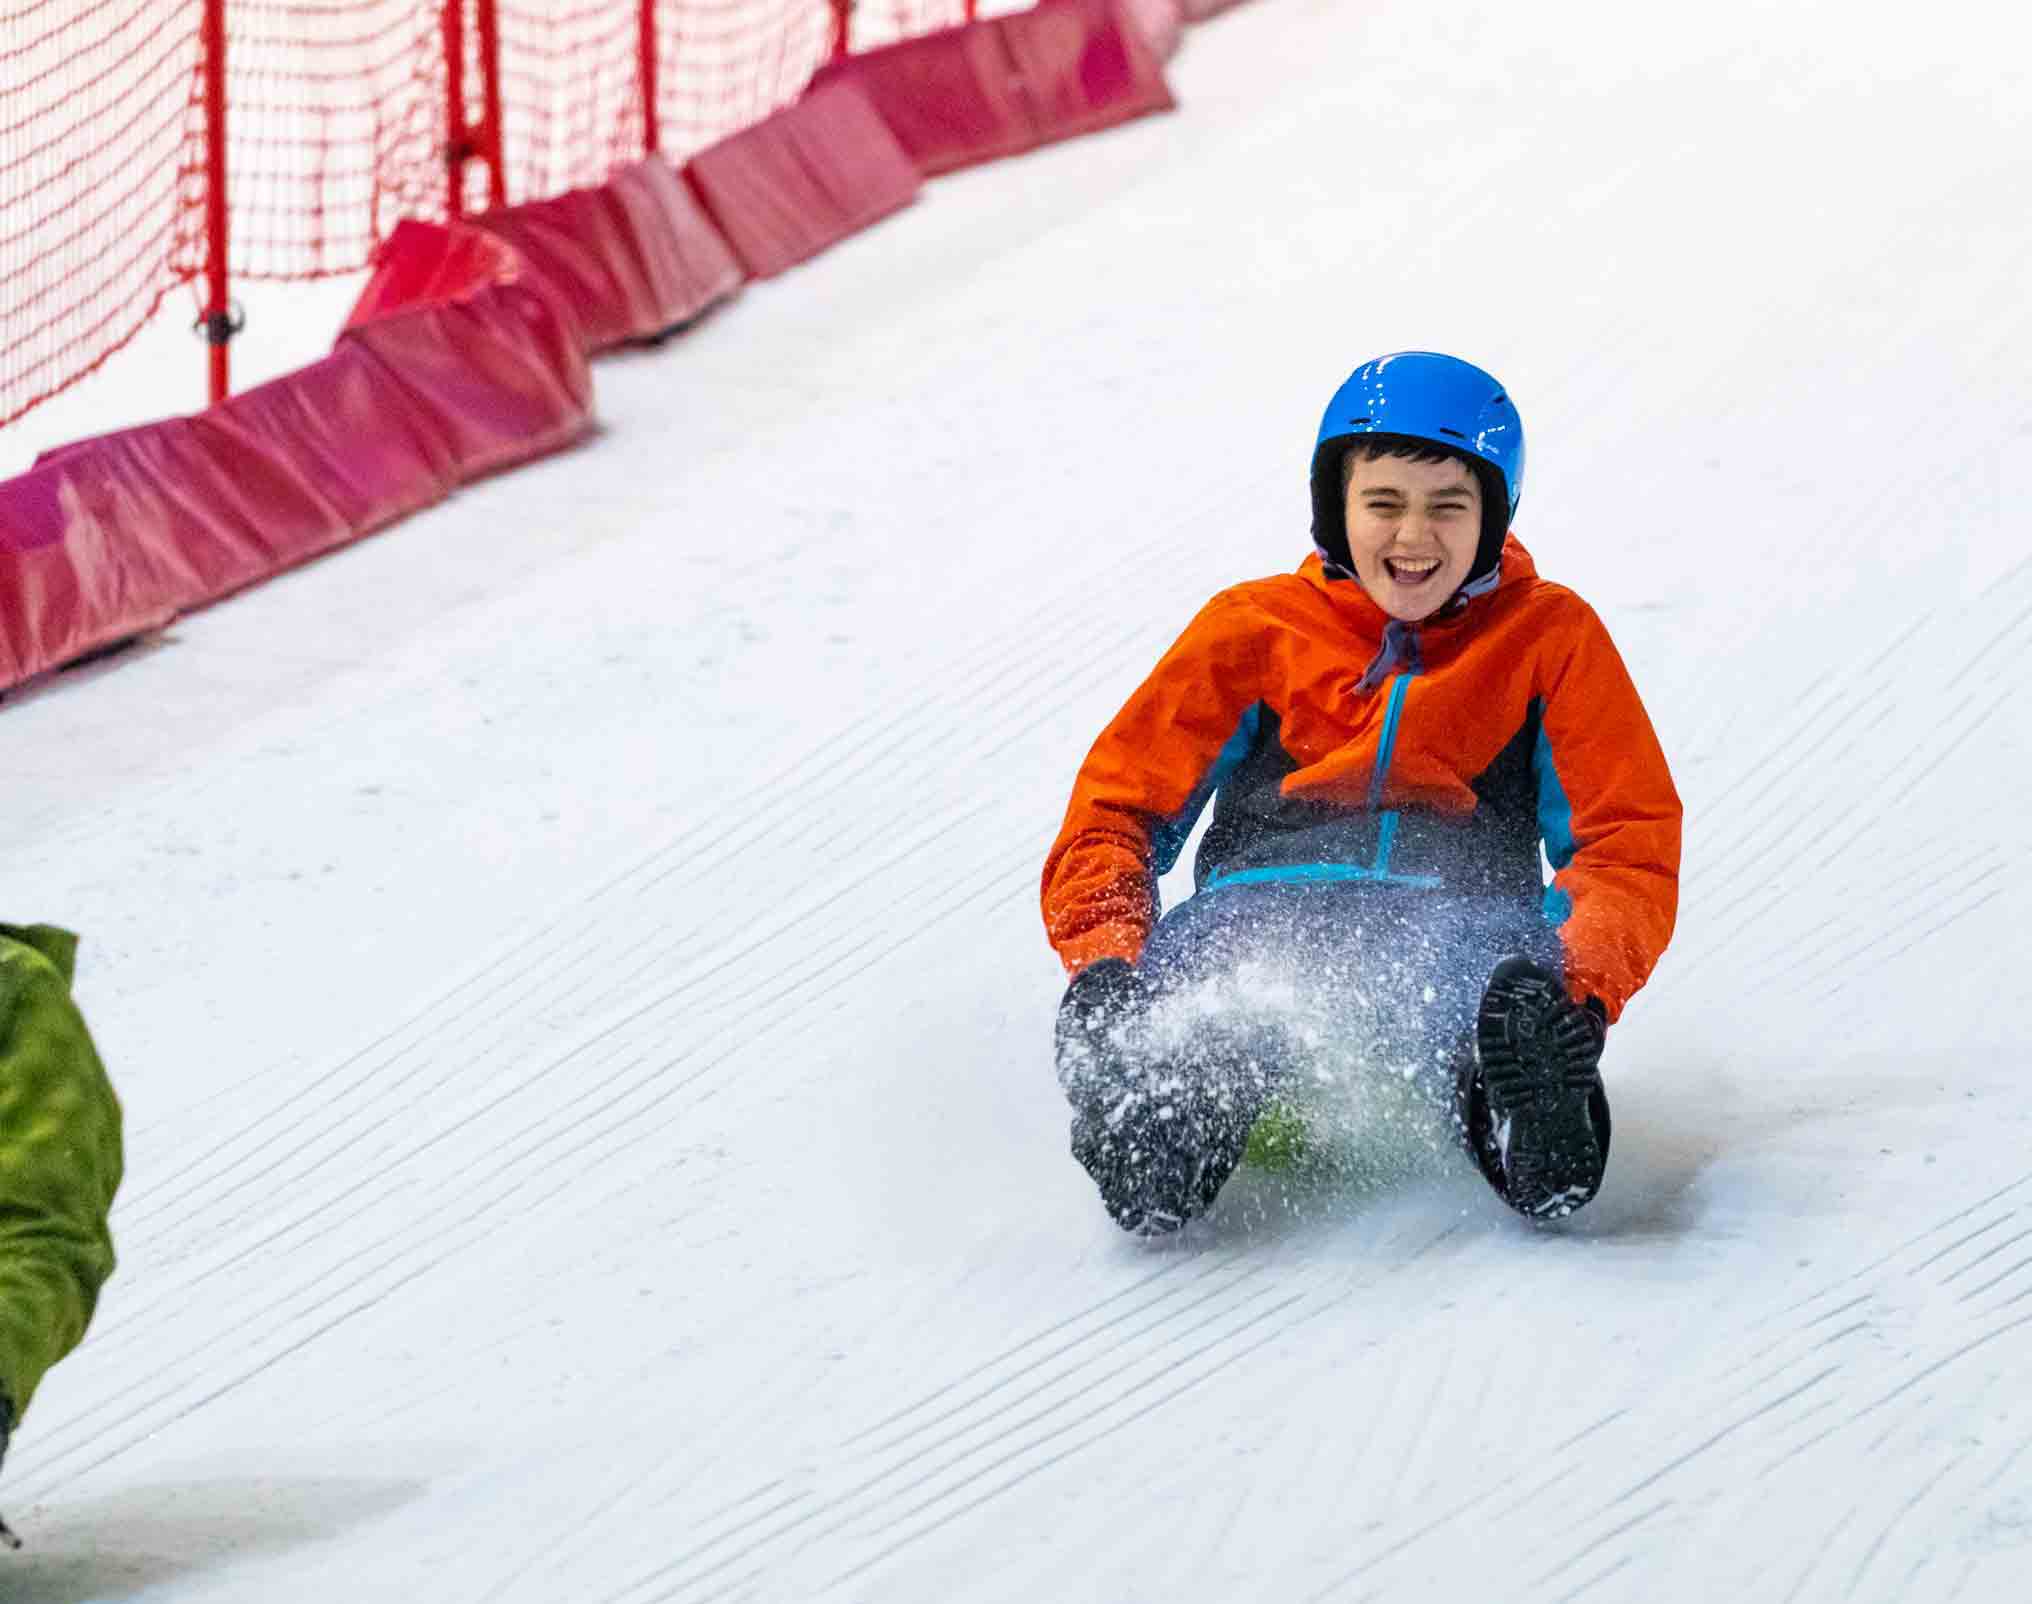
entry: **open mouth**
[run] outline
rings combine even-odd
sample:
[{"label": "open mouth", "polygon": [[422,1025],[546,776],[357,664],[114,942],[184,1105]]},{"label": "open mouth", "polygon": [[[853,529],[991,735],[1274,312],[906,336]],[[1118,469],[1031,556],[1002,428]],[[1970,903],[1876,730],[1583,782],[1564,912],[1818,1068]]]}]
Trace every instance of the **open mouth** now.
[{"label": "open mouth", "polygon": [[1384,568],[1394,582],[1408,588],[1415,588],[1431,581],[1440,571],[1442,564],[1438,558],[1384,558]]}]

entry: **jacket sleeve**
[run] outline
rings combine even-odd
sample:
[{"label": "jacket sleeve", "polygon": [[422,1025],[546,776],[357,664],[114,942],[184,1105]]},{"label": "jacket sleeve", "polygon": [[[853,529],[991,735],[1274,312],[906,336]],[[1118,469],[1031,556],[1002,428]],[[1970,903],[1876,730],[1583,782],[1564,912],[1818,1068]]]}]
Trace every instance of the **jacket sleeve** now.
[{"label": "jacket sleeve", "polygon": [[45,1372],[81,1341],[114,1260],[107,1216],[122,1173],[121,1111],[69,989],[75,938],[51,927],[0,926],[0,1383],[18,1419],[25,1412]]},{"label": "jacket sleeve", "polygon": [[1258,631],[1249,608],[1224,592],[1203,609],[1102,733],[1080,769],[1061,830],[1048,855],[1042,878],[1042,910],[1048,938],[1071,974],[1104,957],[1138,958],[1158,913],[1157,876],[1170,868],[1220,778],[1245,755],[1254,730],[1260,680]]},{"label": "jacket sleeve", "polygon": [[1629,674],[1600,619],[1576,599],[1579,617],[1568,633],[1571,645],[1546,689],[1537,762],[1540,827],[1555,878],[1546,898],[1547,915],[1557,923],[1565,954],[1568,990],[1578,999],[1597,995],[1613,1020],[1648,977],[1670,940],[1677,910],[1682,810],[1662,749]]}]

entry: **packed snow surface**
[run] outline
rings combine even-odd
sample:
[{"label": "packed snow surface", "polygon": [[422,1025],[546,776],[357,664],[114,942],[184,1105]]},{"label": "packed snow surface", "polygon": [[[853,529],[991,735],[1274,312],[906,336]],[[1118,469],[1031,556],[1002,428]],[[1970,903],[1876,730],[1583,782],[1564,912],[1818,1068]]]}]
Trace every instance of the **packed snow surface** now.
[{"label": "packed snow surface", "polygon": [[[6,918],[60,920],[87,937],[79,991],[131,1116],[117,1275],[88,1344],[49,1379],[0,1484],[30,1551],[0,1558],[0,1596],[14,1601],[1009,1600],[2016,1601],[2032,1554],[2032,947],[2025,935],[2032,642],[2029,24],[2007,8],[1259,1],[1194,32],[1173,69],[1180,113],[933,185],[916,208],[732,305],[671,346],[600,365],[601,436],[0,708]],[[1610,1041],[1615,1150],[1600,1201],[1549,1229],[1510,1217],[1456,1156],[1409,1148],[1338,1182],[1246,1175],[1182,1240],[1154,1248],[1118,1234],[1070,1157],[1047,1045],[1061,978],[1037,927],[1035,878],[1086,743],[1208,593],[1305,555],[1305,461],[1323,400],[1360,358],[1409,346],[1459,351],[1505,378],[1531,431],[1520,534],[1606,617],[1646,697],[1688,804],[1684,912],[1674,948]]]}]

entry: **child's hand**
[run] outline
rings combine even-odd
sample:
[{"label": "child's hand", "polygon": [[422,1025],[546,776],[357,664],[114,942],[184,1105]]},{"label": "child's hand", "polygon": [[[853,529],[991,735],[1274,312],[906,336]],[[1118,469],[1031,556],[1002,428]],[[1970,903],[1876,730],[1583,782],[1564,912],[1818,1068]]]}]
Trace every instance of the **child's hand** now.
[{"label": "child's hand", "polygon": [[1063,1063],[1070,1048],[1076,1053],[1097,1046],[1104,1035],[1141,1013],[1147,1001],[1147,989],[1142,975],[1124,958],[1103,958],[1082,969],[1070,983],[1059,1006],[1056,1035],[1060,1058]]}]

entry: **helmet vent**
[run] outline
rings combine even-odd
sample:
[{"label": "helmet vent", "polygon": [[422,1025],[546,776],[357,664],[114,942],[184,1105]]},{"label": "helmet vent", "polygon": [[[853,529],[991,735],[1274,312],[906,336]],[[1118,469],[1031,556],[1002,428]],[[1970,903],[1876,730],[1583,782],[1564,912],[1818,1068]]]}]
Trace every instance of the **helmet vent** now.
[{"label": "helmet vent", "polygon": [[1508,397],[1503,394],[1499,394],[1493,398],[1491,405],[1503,405],[1508,404]]},{"label": "helmet vent", "polygon": [[1373,422],[1373,417],[1369,416],[1363,416],[1351,419],[1351,425],[1358,425],[1369,424]]},{"label": "helmet vent", "polygon": [[1459,431],[1450,428],[1440,427],[1437,432],[1444,435],[1457,439],[1465,441],[1467,437]]}]

